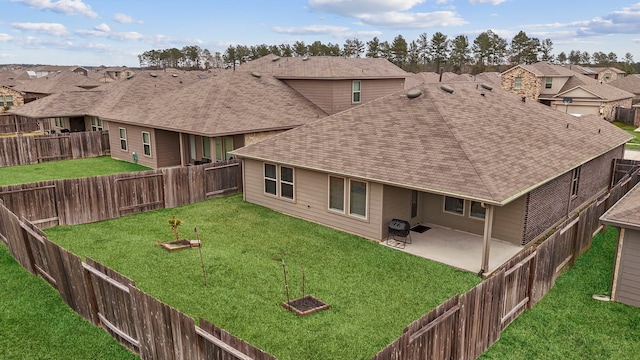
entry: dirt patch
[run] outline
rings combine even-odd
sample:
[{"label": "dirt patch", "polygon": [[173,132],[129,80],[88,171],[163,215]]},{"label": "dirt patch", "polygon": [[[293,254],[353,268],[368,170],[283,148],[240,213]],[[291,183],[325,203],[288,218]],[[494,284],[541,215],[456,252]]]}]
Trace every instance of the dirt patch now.
[{"label": "dirt patch", "polygon": [[296,314],[300,316],[304,316],[320,311],[325,310],[330,308],[330,305],[327,304],[311,295],[306,295],[306,296],[286,302],[281,303],[281,306]]},{"label": "dirt patch", "polygon": [[200,241],[196,240],[180,239],[182,240],[177,240],[166,242],[158,242],[157,244],[165,249],[169,251],[173,251],[188,248],[195,247],[199,247],[200,245]]}]

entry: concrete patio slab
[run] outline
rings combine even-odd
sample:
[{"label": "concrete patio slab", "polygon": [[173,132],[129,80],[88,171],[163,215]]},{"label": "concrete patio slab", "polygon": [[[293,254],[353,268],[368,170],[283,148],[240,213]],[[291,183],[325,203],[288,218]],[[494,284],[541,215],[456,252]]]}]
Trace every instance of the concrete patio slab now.
[{"label": "concrete patio slab", "polygon": [[[423,224],[432,228],[422,233],[411,231],[410,235],[412,242],[404,244],[400,241],[392,240],[380,242],[383,245],[421,257],[449,265],[470,272],[477,273],[481,270],[483,241],[482,236],[431,224]],[[489,268],[486,272],[492,272],[522,250],[522,246],[497,239],[492,239],[490,243],[489,262]]]}]

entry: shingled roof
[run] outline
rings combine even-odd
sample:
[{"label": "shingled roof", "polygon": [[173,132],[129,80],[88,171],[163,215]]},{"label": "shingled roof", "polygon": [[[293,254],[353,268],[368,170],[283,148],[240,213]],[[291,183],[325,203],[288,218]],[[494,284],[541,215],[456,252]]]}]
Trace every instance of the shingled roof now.
[{"label": "shingled roof", "polygon": [[50,96],[30,103],[11,112],[19,115],[38,118],[77,115],[92,115],[111,121],[208,136],[217,136],[292,128],[325,117],[325,113],[281,81],[267,75],[258,77],[247,71],[224,71],[210,73],[206,76],[193,74],[147,73],[122,81],[104,85],[95,90]]},{"label": "shingled roof", "polygon": [[640,74],[631,74],[624,77],[615,80],[608,83],[608,85],[633,93],[633,94],[640,95]]},{"label": "shingled roof", "polygon": [[640,185],[637,185],[630,191],[603,215],[600,220],[606,224],[628,228],[633,228],[640,231]]},{"label": "shingled roof", "polygon": [[406,91],[390,95],[275,136],[258,143],[233,151],[237,156],[279,163],[425,191],[502,205],[507,203],[550,180],[623,144],[631,138],[627,133],[595,116],[574,117],[534,102],[522,102],[519,96],[497,89],[490,91],[478,83],[458,82],[446,85],[442,90],[442,84],[424,84],[418,87],[422,94],[416,98],[409,98]]},{"label": "shingled roof", "polygon": [[40,78],[24,81],[14,86],[15,89],[26,93],[51,94],[63,92],[93,88],[100,86],[101,83],[86,76],[70,71],[66,71],[52,74]]},{"label": "shingled roof", "polygon": [[634,97],[634,94],[616,87],[612,86],[609,84],[602,83],[597,80],[581,74],[575,73],[565,84],[558,94],[554,97],[561,97],[566,93],[576,88],[581,88],[593,94],[603,100],[612,101],[617,100],[628,99]]},{"label": "shingled roof", "polygon": [[240,65],[237,69],[269,73],[280,79],[368,79],[401,78],[408,76],[406,72],[387,60],[380,58],[348,58],[332,56],[288,57],[281,57],[273,55],[268,55]]}]

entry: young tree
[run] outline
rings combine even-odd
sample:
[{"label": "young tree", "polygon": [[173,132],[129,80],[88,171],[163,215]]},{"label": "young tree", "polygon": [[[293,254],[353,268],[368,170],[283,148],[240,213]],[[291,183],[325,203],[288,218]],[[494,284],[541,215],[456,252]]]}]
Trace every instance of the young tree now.
[{"label": "young tree", "polygon": [[449,41],[447,38],[447,36],[440,32],[436,32],[432,37],[430,42],[429,49],[429,56],[436,67],[436,72],[439,73],[441,69],[441,65],[447,62],[449,55]]},{"label": "young tree", "polygon": [[419,52],[419,48],[416,41],[412,41],[409,45],[407,59],[407,66],[405,70],[411,72],[420,72],[419,60],[420,62]]},{"label": "young tree", "polygon": [[455,71],[459,73],[462,72],[463,68],[470,63],[471,59],[471,51],[469,47],[469,43],[468,39],[466,35],[459,35],[453,39],[451,48],[450,57],[450,61],[453,66]]},{"label": "young tree", "polygon": [[380,43],[378,38],[374,37],[373,39],[367,42],[367,51],[365,55],[366,57],[371,58],[379,58],[381,54],[380,53]]},{"label": "young tree", "polygon": [[229,46],[223,56],[224,64],[225,62],[225,67],[231,67],[235,70],[236,63],[238,60],[237,56],[236,47],[232,46]]}]

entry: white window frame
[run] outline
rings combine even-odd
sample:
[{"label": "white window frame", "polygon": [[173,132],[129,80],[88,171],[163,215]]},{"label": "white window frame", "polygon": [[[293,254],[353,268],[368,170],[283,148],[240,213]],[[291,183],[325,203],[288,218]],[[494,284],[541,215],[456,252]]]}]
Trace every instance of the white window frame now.
[{"label": "white window frame", "polygon": [[[346,178],[342,177],[335,176],[329,175],[328,178],[328,191],[327,196],[328,194],[327,201],[328,209],[333,212],[336,212],[341,214],[345,214],[347,209],[346,202],[347,204],[346,196],[348,192],[347,189],[347,184],[348,182]],[[332,196],[331,190],[332,190],[331,186],[331,182],[332,178],[342,180],[342,201],[341,203],[342,209],[336,208],[331,207],[331,194]]]},{"label": "white window frame", "polygon": [[571,197],[573,198],[578,196],[579,190],[579,186],[581,171],[581,166],[580,166],[572,170],[571,191]]},{"label": "white window frame", "polygon": [[[275,197],[283,200],[290,201],[295,201],[296,197],[296,193],[295,178],[296,176],[294,167],[287,166],[283,166],[278,164],[269,163],[265,162],[263,165],[263,193],[267,196]],[[282,179],[282,174],[283,168],[291,170],[292,174],[292,181],[287,181]],[[283,186],[291,186],[292,190],[291,189],[292,196],[290,197],[283,195]],[[275,178],[273,177],[267,176],[267,172],[266,170],[267,166],[273,166],[275,170]],[[267,191],[267,182],[272,182],[275,186],[275,194]]]},{"label": "white window frame", "polygon": [[516,90],[518,90],[522,88],[522,77],[517,76],[517,77],[514,78],[514,84],[513,88]]},{"label": "white window frame", "polygon": [[552,89],[553,85],[553,78],[551,77],[546,77],[545,80],[545,89]]},{"label": "white window frame", "polygon": [[211,138],[202,136],[204,137],[201,138],[202,142],[202,158],[211,160],[212,159],[211,154]]},{"label": "white window frame", "polygon": [[[469,217],[474,219],[483,220],[485,219],[486,215],[486,209],[482,204],[481,202],[474,201],[470,201],[469,208]],[[474,215],[473,209],[474,205],[474,204],[478,204],[484,211],[482,214],[482,216]]]},{"label": "white window frame", "polygon": [[123,151],[128,151],[128,143],[127,139],[126,128],[119,127],[119,133],[120,145],[120,149]]},{"label": "white window frame", "polygon": [[[143,153],[146,156],[151,157],[152,155],[151,139],[150,132],[143,131],[142,133],[142,137]],[[145,134],[146,134],[148,138],[148,142],[145,142]],[[148,148],[148,152],[147,154],[147,150]]]},{"label": "white window frame", "polygon": [[0,95],[0,108],[4,108],[5,104],[4,106],[5,103],[4,100],[4,96],[2,95]]},{"label": "white window frame", "polygon": [[92,117],[91,120],[92,131],[101,131],[103,130],[103,126],[102,121],[100,118],[96,117]]},{"label": "white window frame", "polygon": [[4,100],[5,106],[13,107],[14,106],[13,97],[12,95],[5,95],[5,99]]},{"label": "white window frame", "polygon": [[[465,216],[466,208],[466,201],[463,199],[451,196],[443,196],[443,212],[448,214],[452,214],[458,216]],[[455,199],[457,200],[461,200],[462,202],[462,212],[453,211],[447,210],[447,198]]]},{"label": "white window frame", "polygon": [[[362,85],[361,80],[353,80],[352,83],[352,99],[351,99],[353,104],[361,103],[362,99]],[[356,84],[358,85],[358,89],[356,91]],[[356,98],[357,95],[357,100]]]},{"label": "white window frame", "polygon": [[[349,200],[348,205],[349,212],[347,213],[351,216],[363,219],[368,219],[369,197],[369,182],[364,181],[355,179],[349,179],[349,190],[347,194]],[[364,214],[353,213],[352,190],[353,186],[351,185],[355,182],[363,183],[365,185]]]}]

